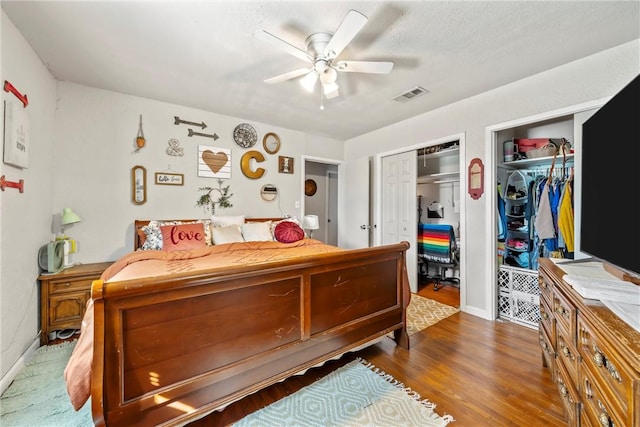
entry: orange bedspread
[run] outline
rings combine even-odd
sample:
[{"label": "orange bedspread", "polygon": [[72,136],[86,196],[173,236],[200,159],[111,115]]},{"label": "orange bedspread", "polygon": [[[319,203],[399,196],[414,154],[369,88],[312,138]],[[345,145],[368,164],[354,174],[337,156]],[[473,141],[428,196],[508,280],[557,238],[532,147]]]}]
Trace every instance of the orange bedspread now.
[{"label": "orange bedspread", "polygon": [[[262,264],[309,256],[335,252],[344,250],[313,239],[304,239],[297,242],[286,244],[275,241],[263,242],[242,242],[218,245],[195,250],[169,252],[165,251],[136,251],[123,256],[103,273],[101,279],[105,281],[105,287],[110,282],[162,276],[187,275],[197,271],[221,269],[236,265],[255,265],[258,269]],[[87,402],[91,392],[91,368],[93,353],[94,324],[93,319],[93,300],[89,300],[81,327],[81,334],[64,372],[67,389],[73,407],[78,410]]]}]

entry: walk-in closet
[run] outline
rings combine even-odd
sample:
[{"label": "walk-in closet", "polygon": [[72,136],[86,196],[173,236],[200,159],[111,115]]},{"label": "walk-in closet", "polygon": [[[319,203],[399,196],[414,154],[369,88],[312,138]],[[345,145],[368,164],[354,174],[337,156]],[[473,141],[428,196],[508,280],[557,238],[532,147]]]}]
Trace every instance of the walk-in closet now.
[{"label": "walk-in closet", "polygon": [[417,170],[418,174],[417,184],[418,254],[418,274],[422,281],[433,283],[434,291],[444,286],[459,286],[460,258],[460,153],[459,141],[452,141],[419,149]]},{"label": "walk-in closet", "polygon": [[497,263],[497,317],[537,329],[540,316],[538,274],[538,257],[573,259],[578,244],[579,210],[579,190],[576,185],[582,123],[596,110],[586,109],[531,122],[523,118],[522,123],[494,131],[493,135],[496,162],[494,195],[496,214],[496,236],[495,247]]}]

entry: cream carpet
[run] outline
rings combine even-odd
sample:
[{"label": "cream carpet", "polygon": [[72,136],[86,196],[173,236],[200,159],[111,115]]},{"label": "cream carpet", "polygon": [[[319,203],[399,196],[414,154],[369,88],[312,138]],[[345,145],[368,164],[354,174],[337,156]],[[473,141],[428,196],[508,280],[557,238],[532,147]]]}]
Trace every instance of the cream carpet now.
[{"label": "cream carpet", "polygon": [[439,427],[448,425],[453,419],[451,415],[439,416],[434,410],[436,405],[424,399],[389,375],[362,359],[356,359],[308,386],[270,405],[247,416],[234,425],[234,427],[264,427],[277,426],[281,427],[374,426]]},{"label": "cream carpet", "polygon": [[458,308],[443,304],[437,301],[412,293],[410,303],[407,309],[407,329],[408,335],[412,335],[460,311]]}]

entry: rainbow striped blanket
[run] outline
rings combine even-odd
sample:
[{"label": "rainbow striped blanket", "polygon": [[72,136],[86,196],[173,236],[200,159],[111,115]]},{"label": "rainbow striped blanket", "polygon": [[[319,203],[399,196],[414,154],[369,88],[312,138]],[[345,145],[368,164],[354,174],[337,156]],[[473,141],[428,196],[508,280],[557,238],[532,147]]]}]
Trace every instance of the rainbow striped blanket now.
[{"label": "rainbow striped blanket", "polygon": [[447,224],[424,224],[420,223],[418,226],[418,255],[428,261],[447,263],[453,263],[452,254],[452,248],[455,248],[455,235],[452,226]]}]

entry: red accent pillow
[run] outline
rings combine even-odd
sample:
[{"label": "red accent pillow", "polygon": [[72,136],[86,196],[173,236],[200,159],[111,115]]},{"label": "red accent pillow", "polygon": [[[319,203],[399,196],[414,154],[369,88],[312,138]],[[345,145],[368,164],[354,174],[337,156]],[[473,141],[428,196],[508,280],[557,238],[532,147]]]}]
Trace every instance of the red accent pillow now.
[{"label": "red accent pillow", "polygon": [[201,248],[206,246],[206,241],[203,223],[195,223],[193,224],[165,225],[160,227],[163,241],[162,244],[162,250],[167,251],[184,250]]},{"label": "red accent pillow", "polygon": [[286,243],[290,243],[295,242],[301,240],[305,237],[304,230],[297,224],[291,221],[282,221],[276,225],[274,231],[274,235],[275,239],[279,242]]}]

